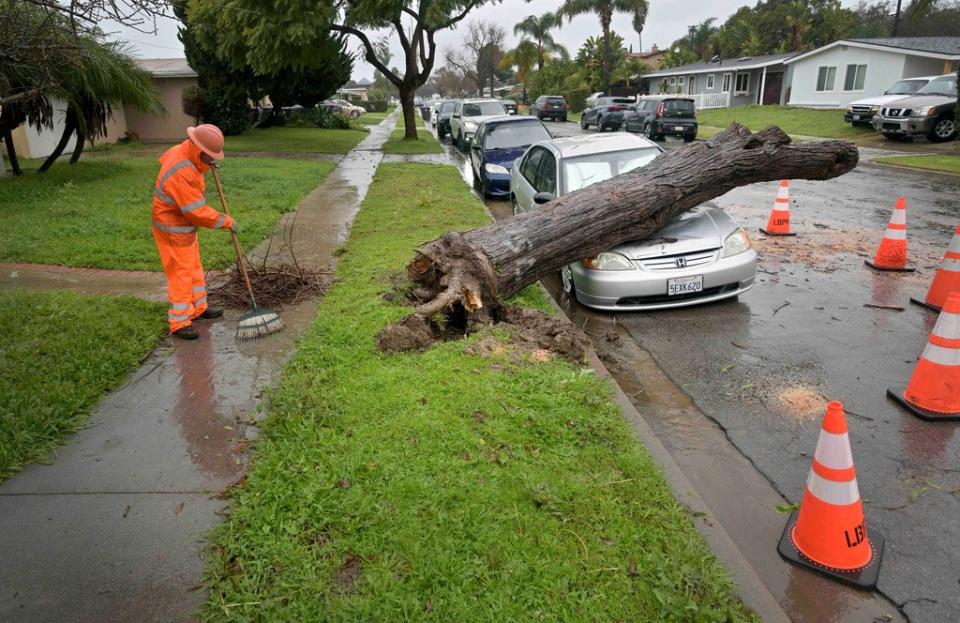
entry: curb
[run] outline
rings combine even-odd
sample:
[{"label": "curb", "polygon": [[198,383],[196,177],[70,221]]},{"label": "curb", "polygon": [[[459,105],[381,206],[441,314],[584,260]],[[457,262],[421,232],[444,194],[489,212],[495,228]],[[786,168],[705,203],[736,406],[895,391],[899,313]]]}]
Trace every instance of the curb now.
[{"label": "curb", "polygon": [[875,167],[881,169],[918,174],[922,176],[960,180],[960,173],[955,173],[930,169],[925,169],[914,167],[872,161],[859,163],[863,166]]}]

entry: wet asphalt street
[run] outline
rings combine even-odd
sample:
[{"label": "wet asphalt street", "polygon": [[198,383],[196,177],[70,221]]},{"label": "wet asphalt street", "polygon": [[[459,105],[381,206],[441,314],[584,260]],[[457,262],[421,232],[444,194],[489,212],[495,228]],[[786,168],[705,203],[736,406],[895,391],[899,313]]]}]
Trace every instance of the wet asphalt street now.
[{"label": "wet asphalt street", "polygon": [[[840,400],[847,408],[852,448],[869,530],[880,531],[887,539],[878,589],[912,622],[960,621],[960,441],[956,435],[958,423],[922,421],[906,413],[884,396],[888,387],[905,386],[937,316],[908,302],[909,296],[922,296],[960,218],[960,179],[896,171],[865,164],[843,177],[825,182],[793,181],[790,188],[794,238],[767,238],[757,231],[765,222],[778,188],[775,181],[737,189],[715,200],[749,232],[760,254],[757,284],[738,300],[671,311],[614,314],[590,311],[552,291],[576,323],[619,324],[709,420],[693,426],[719,426],[726,438],[786,500],[800,502],[825,406],[828,400]],[[915,273],[877,273],[862,263],[874,254],[898,195],[906,196],[908,207],[908,246]],[[722,484],[729,505],[752,494],[734,481]],[[583,133],[575,124],[546,124],[556,137]],[[509,203],[487,200],[487,206],[497,219],[510,215]],[[450,148],[468,183],[473,175],[459,153]],[[860,620],[855,612],[828,620]],[[763,520],[786,523],[786,514]],[[903,309],[868,308],[865,303]],[[670,140],[667,149],[683,145]],[[768,548],[775,557],[775,541]]]}]

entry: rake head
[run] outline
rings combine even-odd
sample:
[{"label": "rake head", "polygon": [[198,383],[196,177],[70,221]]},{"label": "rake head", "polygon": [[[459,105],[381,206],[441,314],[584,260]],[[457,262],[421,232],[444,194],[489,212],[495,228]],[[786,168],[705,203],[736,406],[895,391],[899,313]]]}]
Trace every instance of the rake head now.
[{"label": "rake head", "polygon": [[261,337],[282,331],[286,326],[278,314],[268,309],[262,309],[254,308],[251,312],[240,317],[236,337],[236,342],[243,342],[255,340]]}]

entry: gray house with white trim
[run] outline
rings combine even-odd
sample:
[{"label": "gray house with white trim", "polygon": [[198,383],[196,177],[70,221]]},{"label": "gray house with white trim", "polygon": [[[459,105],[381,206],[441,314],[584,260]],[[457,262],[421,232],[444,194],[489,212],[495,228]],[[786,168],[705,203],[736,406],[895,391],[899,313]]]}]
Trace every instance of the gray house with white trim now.
[{"label": "gray house with white trim", "polygon": [[784,62],[791,70],[789,105],[822,108],[844,108],[852,101],[880,94],[900,79],[955,73],[960,63],[960,37],[902,37],[898,38],[856,39],[840,40],[805,53],[798,54]]},{"label": "gray house with white trim", "polygon": [[649,93],[682,93],[693,97],[697,109],[722,108],[749,104],[781,104],[786,101],[789,72],[785,61],[795,55],[791,53],[725,59],[658,70],[644,75]]}]

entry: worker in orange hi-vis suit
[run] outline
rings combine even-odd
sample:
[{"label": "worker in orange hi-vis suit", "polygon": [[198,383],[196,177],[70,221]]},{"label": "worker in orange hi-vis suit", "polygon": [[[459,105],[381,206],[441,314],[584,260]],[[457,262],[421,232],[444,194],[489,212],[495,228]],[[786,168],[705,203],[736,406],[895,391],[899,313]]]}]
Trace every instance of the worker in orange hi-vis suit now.
[{"label": "worker in orange hi-vis suit", "polygon": [[169,305],[168,317],[171,334],[176,337],[190,340],[198,338],[199,334],[191,322],[197,318],[208,319],[222,316],[224,310],[208,306],[204,272],[200,258],[197,231],[198,227],[237,230],[234,219],[209,206],[206,201],[204,175],[215,161],[223,159],[224,136],[215,125],[205,124],[187,128],[188,139],[166,151],[160,158],[161,168],[156,180],[152,210],[152,230],[167,280]]}]

